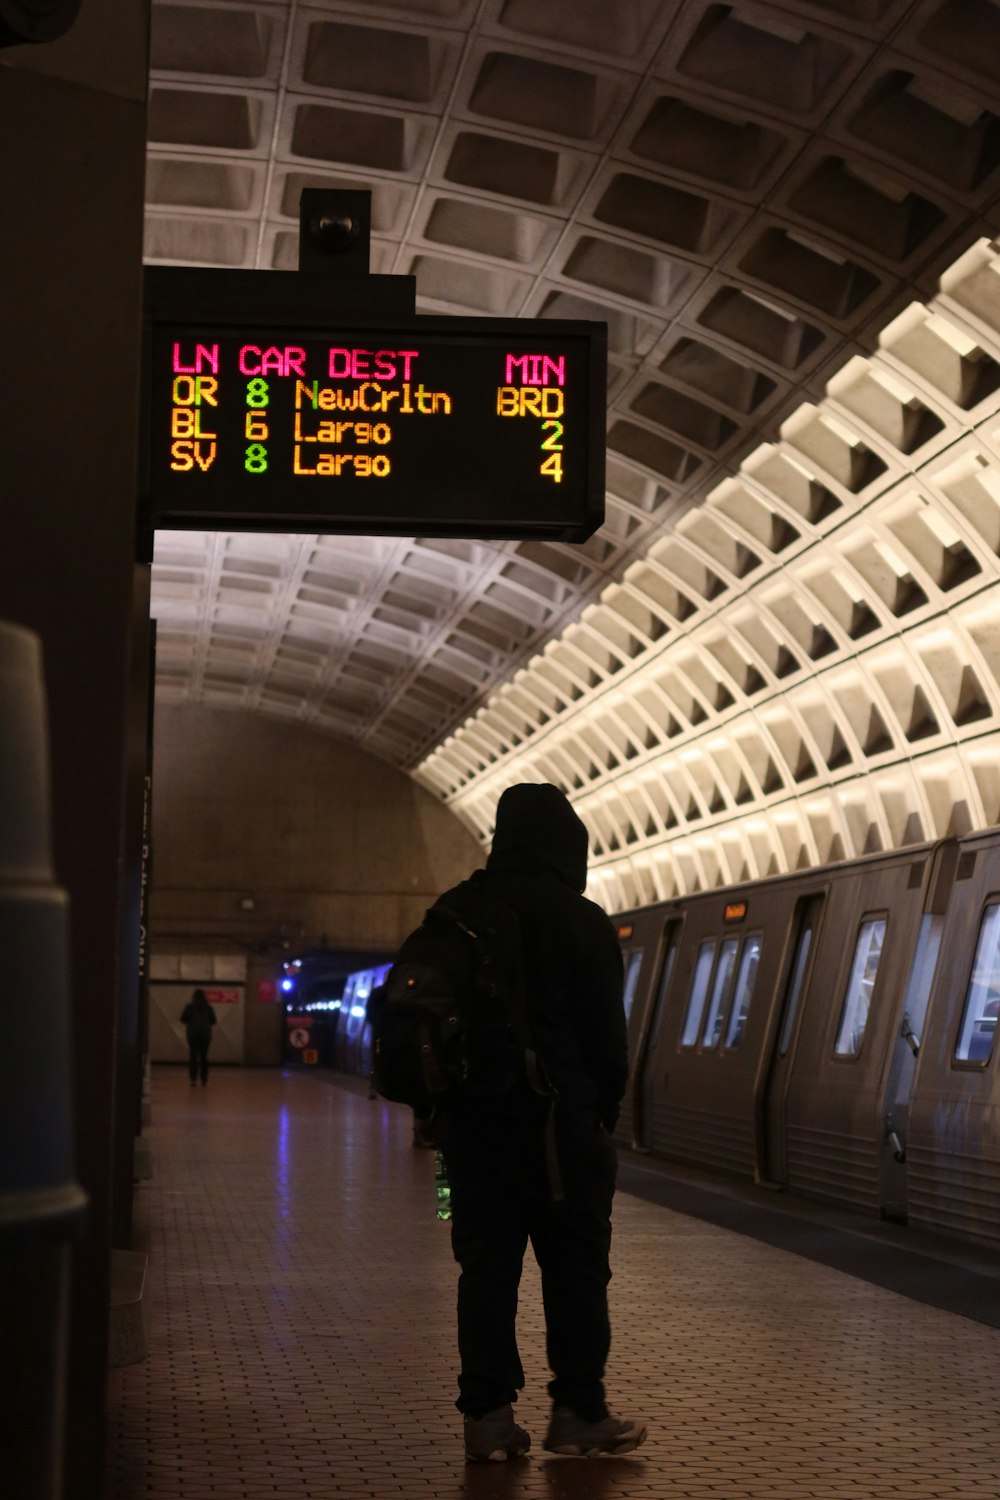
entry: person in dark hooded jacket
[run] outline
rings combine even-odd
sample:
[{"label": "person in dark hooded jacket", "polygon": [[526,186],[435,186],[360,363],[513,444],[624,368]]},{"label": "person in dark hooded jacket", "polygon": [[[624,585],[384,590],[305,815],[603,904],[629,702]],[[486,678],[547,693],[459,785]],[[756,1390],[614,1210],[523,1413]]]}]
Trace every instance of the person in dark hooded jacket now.
[{"label": "person in dark hooded jacket", "polygon": [[203,1086],[207,1083],[208,1069],[208,1053],[216,1020],[215,1012],[203,989],[199,988],[194,991],[191,1001],[183,1009],[180,1019],[185,1028],[189,1052],[189,1073],[191,1084],[195,1086],[199,1077]]},{"label": "person in dark hooded jacket", "polygon": [[458,1296],[459,1394],[467,1458],[498,1460],[527,1453],[531,1437],[513,1421],[513,1404],[525,1381],[514,1330],[524,1252],[530,1239],[541,1273],[553,1409],[543,1447],[560,1454],[625,1453],[646,1439],[645,1426],[609,1414],[603,1381],[610,1340],[607,1293],[616,1156],[611,1139],[628,1076],[621,955],[614,930],[605,912],[582,895],[587,879],[588,833],[564,795],[551,784],[521,784],[506,789],[498,804],[493,844],[486,868],[439,900],[461,906],[463,893],[476,883],[515,912],[519,920],[531,1035],[556,1098],[552,1121],[564,1202],[555,1201],[549,1156],[551,1100],[536,1093],[527,1082],[494,1104],[452,1104],[442,1116],[442,1144],[451,1188],[453,1253],[461,1268]]}]

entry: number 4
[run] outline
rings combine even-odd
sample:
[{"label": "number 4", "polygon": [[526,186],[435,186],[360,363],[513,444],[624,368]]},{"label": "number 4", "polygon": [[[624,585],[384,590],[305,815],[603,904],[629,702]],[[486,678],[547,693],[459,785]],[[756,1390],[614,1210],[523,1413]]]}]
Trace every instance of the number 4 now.
[{"label": "number 4", "polygon": [[562,479],[562,453],[556,450],[543,460],[540,469],[540,473],[552,477],[558,484]]}]

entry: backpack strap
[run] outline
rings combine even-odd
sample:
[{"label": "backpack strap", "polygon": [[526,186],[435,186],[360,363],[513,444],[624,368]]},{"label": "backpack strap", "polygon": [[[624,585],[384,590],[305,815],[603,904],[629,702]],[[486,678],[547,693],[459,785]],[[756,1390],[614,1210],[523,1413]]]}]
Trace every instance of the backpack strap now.
[{"label": "backpack strap", "polygon": [[452,908],[440,902],[436,902],[428,911],[426,915],[429,918],[435,916],[443,916],[453,923],[474,942],[479,942],[479,933],[465,922],[463,918]]},{"label": "backpack strap", "polygon": [[[528,1019],[524,986],[519,954],[518,970],[515,983],[508,992],[508,1017],[512,1035],[517,1045],[525,1051],[530,1084],[536,1093],[548,1094],[551,1090],[543,1065],[534,1050],[534,1043]],[[449,919],[479,947],[483,942],[483,934],[453,908],[438,902],[427,914],[439,913]],[[512,909],[497,901],[496,906],[502,906],[519,929],[517,916]]]}]

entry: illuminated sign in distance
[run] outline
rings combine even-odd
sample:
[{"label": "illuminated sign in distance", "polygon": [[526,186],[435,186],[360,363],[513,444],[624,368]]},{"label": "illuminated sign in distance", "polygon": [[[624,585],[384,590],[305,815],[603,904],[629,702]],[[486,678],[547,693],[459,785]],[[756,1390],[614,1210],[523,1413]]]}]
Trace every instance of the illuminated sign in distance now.
[{"label": "illuminated sign in distance", "polygon": [[744,901],[726,904],[723,916],[724,923],[734,923],[743,921],[746,917],[748,909],[748,903]]}]

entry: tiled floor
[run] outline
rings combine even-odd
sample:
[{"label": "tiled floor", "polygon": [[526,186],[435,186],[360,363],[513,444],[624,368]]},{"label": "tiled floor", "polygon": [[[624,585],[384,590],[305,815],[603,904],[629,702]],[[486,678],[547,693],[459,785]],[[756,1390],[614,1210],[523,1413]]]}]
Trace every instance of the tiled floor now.
[{"label": "tiled floor", "polygon": [[[138,1190],[138,1222],[150,1259],[150,1354],[143,1364],[112,1372],[111,1500],[330,1500],[334,1497],[380,1500],[588,1500],[654,1496],[680,1500],[771,1500],[941,1496],[993,1500],[1000,1496],[1000,1333],[769,1246],[620,1193],[616,1201],[610,1390],[616,1409],[649,1418],[650,1441],[628,1459],[591,1461],[541,1458],[467,1468],[461,1460],[460,1419],[454,1409],[454,1269],[446,1226],[435,1220],[431,1154],[410,1149],[407,1113],[317,1076],[218,1069],[205,1090],[190,1088],[180,1068],[154,1073],[153,1179]],[[517,1411],[539,1443],[546,1416],[544,1349],[537,1276],[529,1264],[523,1287],[520,1335],[528,1385]]]}]

